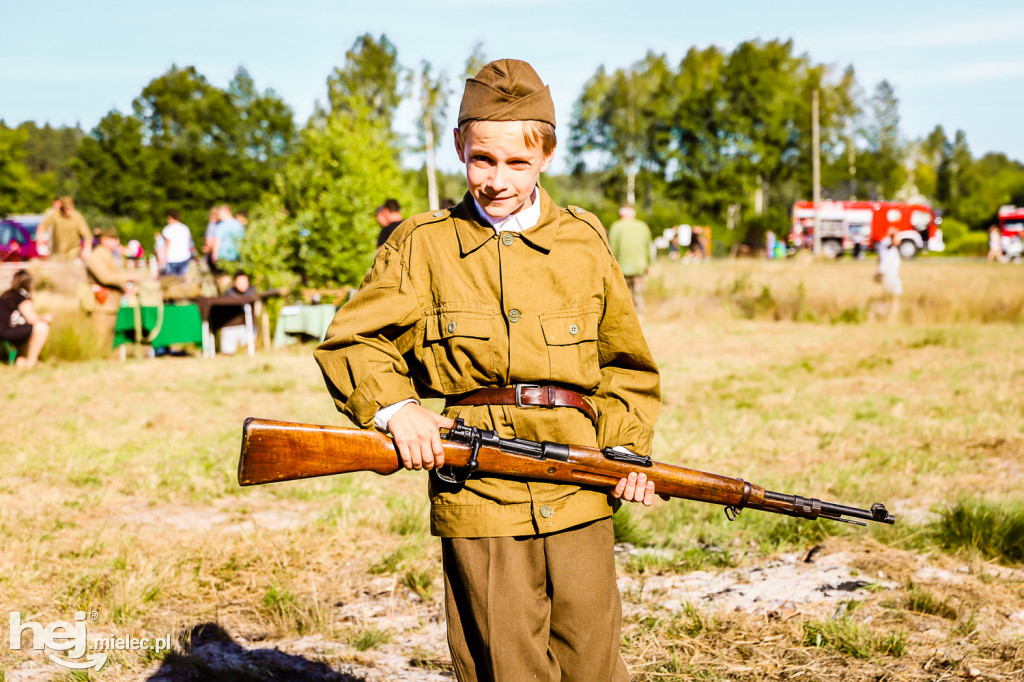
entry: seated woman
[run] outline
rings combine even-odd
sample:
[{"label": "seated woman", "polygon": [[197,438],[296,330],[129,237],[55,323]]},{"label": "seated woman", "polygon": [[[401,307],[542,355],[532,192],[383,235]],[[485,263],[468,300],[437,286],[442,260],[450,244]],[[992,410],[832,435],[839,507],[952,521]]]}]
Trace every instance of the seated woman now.
[{"label": "seated woman", "polygon": [[26,270],[19,270],[13,277],[11,287],[0,296],[0,338],[18,348],[19,355],[14,363],[16,367],[30,368],[36,365],[41,351],[48,337],[53,316],[49,314],[41,315],[36,312],[31,298],[32,278]]}]

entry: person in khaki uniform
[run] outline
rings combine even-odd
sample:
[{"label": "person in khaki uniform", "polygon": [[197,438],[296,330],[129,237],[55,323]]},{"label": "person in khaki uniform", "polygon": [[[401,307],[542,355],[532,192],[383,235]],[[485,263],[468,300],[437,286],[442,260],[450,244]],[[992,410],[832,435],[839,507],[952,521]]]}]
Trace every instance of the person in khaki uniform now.
[{"label": "person in khaki uniform", "polygon": [[[619,648],[621,609],[615,578],[611,516],[621,499],[652,504],[655,490],[642,474],[624,479],[612,490],[494,475],[471,475],[462,485],[447,483],[436,473],[445,464],[439,429],[452,426],[454,417],[501,436],[649,452],[660,403],[660,376],[645,342],[623,278],[597,217],[578,207],[558,208],[536,181],[552,161],[555,145],[553,104],[548,90],[528,63],[499,59],[466,83],[454,145],[466,168],[469,193],[452,209],[414,216],[401,224],[382,246],[360,289],[337,315],[315,355],[337,407],[358,425],[390,432],[406,468],[430,470],[431,531],[442,538],[449,644],[457,678],[462,681],[542,679],[587,682],[629,679]],[[419,397],[445,396],[443,416],[419,406]]]},{"label": "person in khaki uniform", "polygon": [[109,229],[100,230],[99,245],[92,250],[86,261],[86,270],[95,300],[94,308],[89,312],[92,318],[93,333],[103,346],[108,348],[112,345],[116,322],[122,295],[133,283],[142,277],[142,273],[135,271],[123,271],[117,265],[114,254],[120,244],[116,231]]},{"label": "person in khaki uniform", "polygon": [[74,259],[81,256],[82,260],[87,260],[92,250],[92,234],[83,216],[74,207],[73,197],[65,196],[59,199],[59,208],[49,213],[37,229],[37,233],[50,234],[49,243],[52,255],[55,259],[66,260]]}]

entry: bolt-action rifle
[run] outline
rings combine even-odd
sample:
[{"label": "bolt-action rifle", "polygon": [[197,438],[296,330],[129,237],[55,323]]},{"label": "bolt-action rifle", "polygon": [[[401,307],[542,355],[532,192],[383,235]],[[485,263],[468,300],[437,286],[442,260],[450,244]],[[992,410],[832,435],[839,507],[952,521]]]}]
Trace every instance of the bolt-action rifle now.
[{"label": "bolt-action rifle", "polygon": [[[862,509],[799,496],[773,492],[744,480],[661,463],[633,453],[548,442],[500,438],[495,432],[466,426],[460,418],[444,436],[444,467],[436,473],[444,480],[456,484],[479,472],[549,480],[608,489],[632,472],[644,472],[661,495],[723,505],[730,521],[746,508],[809,519],[823,518],[864,526],[861,520],[892,524],[896,521],[881,502]],[[391,439],[375,431],[247,418],[244,424],[238,479],[243,486],[361,471],[390,475],[404,467]]]}]

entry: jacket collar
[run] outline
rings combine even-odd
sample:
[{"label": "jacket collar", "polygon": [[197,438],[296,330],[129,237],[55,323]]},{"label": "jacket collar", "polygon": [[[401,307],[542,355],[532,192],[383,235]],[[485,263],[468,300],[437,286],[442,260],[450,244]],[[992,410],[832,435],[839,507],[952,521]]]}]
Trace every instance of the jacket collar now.
[{"label": "jacket collar", "polygon": [[[497,238],[495,231],[489,222],[477,213],[472,196],[467,192],[457,210],[453,209],[456,231],[460,246],[461,255],[465,256],[478,248],[492,238]],[[559,210],[544,189],[538,185],[538,200],[540,204],[540,217],[536,225],[518,233],[526,242],[545,253],[549,253],[557,235],[559,222]]]}]

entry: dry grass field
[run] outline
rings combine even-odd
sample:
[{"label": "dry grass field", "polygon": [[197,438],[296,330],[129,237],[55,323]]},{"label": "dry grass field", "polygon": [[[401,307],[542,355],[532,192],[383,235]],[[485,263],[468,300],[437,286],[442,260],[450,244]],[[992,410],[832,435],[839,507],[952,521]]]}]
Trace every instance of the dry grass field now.
[{"label": "dry grass field", "polygon": [[[886,321],[869,263],[769,263],[661,264],[653,273],[645,329],[663,374],[664,405],[656,437],[656,459],[751,480],[770,489],[864,507],[883,501],[898,518],[896,526],[861,528],[746,511],[730,524],[718,507],[676,500],[616,514],[617,552],[625,615],[622,650],[635,680],[1024,680],[1024,343],[1024,268],[920,261],[904,264],[906,294],[896,320]],[[0,680],[449,680],[438,543],[427,535],[426,481],[421,473],[332,477],[242,489],[234,482],[242,422],[248,416],[341,425],[307,346],[246,357],[62,362],[52,356],[35,372],[0,368],[0,605],[42,626],[82,614],[90,642],[99,637],[169,637],[172,650],[113,650],[101,672],[70,671],[52,663],[25,632],[21,650],[10,648],[6,629],[0,633]]]}]

